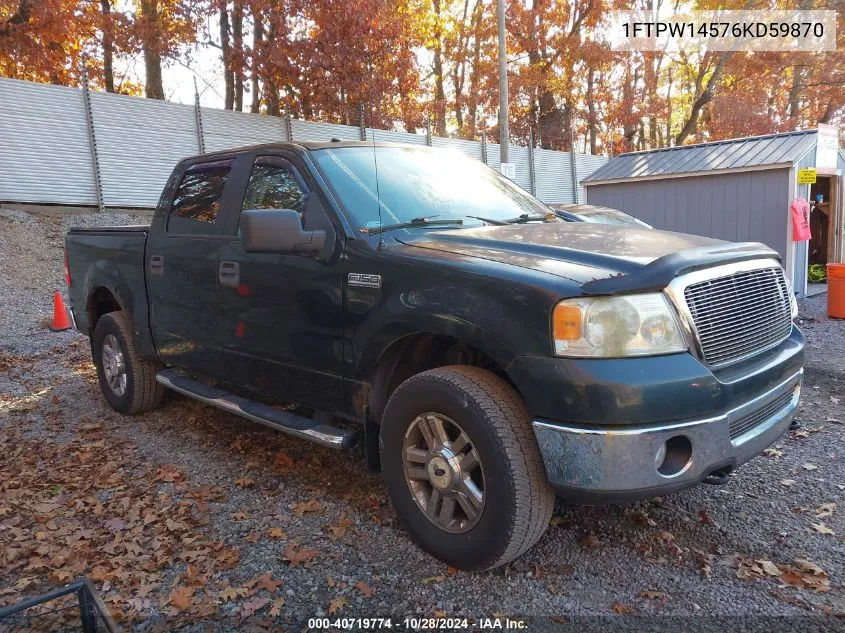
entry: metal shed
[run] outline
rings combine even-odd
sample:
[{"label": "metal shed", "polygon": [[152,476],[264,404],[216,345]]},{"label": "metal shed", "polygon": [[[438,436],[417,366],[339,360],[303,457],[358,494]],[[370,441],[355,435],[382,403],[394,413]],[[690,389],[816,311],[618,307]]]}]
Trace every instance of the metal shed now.
[{"label": "metal shed", "polygon": [[[807,265],[815,261],[843,261],[843,219],[845,152],[836,148],[836,127],[820,126],[819,130],[799,131],[623,154],[616,157],[582,180],[587,203],[620,209],[661,229],[704,235],[732,241],[760,241],[779,251],[785,268],[799,296],[807,294]],[[823,197],[811,214],[811,228],[815,228],[813,241],[793,242],[790,204],[797,197],[814,202],[818,194]],[[798,185],[798,171],[808,167],[817,167],[817,183],[812,185]]]}]

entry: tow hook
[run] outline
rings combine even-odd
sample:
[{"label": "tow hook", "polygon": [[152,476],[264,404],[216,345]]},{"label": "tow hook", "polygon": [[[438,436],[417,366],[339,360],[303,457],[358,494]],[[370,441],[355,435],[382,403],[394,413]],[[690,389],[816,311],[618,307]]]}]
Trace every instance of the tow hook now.
[{"label": "tow hook", "polygon": [[713,485],[723,485],[729,482],[731,474],[731,469],[727,468],[722,469],[718,469],[711,472],[708,476],[704,478],[703,483]]}]

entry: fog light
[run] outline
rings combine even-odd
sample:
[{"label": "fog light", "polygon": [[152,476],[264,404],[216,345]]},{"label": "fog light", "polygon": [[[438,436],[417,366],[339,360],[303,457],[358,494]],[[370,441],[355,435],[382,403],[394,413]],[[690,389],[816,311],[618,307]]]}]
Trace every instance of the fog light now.
[{"label": "fog light", "polygon": [[656,459],[662,454],[663,458],[657,463],[657,469],[660,474],[667,477],[675,476],[685,471],[691,463],[692,459],[692,448],[691,441],[685,436],[676,436],[669,439],[661,448],[658,452]]}]

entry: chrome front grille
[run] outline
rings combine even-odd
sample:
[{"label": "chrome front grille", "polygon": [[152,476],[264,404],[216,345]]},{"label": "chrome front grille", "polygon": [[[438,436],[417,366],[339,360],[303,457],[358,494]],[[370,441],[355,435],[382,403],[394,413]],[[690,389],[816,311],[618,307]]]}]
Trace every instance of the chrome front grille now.
[{"label": "chrome front grille", "polygon": [[759,409],[749,414],[730,422],[730,436],[732,440],[737,438],[768,420],[788,406],[793,397],[793,390],[790,390]]},{"label": "chrome front grille", "polygon": [[775,346],[789,336],[792,326],[789,290],[782,269],[778,266],[738,271],[728,275],[691,284],[684,289],[684,297],[695,326],[704,359],[710,366],[721,366],[750,356]]}]

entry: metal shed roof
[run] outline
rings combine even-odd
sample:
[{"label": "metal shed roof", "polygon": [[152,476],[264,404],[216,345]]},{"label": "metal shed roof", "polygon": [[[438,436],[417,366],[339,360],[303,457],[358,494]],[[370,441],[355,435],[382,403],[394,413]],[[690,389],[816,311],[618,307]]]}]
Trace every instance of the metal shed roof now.
[{"label": "metal shed roof", "polygon": [[796,162],[812,150],[817,141],[817,130],[807,130],[674,147],[622,154],[616,157],[582,180],[585,185],[609,181],[645,178],[666,177],[677,174],[688,174],[718,170],[735,170],[778,165],[784,166]]}]

